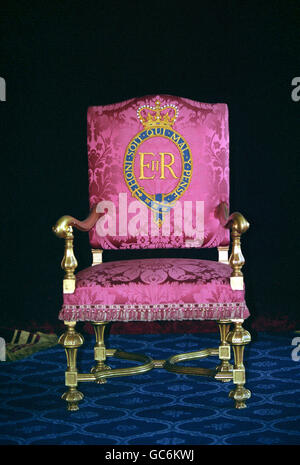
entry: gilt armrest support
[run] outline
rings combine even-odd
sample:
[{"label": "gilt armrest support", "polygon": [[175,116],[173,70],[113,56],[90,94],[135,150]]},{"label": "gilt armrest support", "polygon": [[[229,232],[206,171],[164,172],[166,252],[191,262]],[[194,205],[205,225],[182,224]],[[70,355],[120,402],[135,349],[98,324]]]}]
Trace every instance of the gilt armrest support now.
[{"label": "gilt armrest support", "polygon": [[243,274],[241,270],[245,262],[241,249],[241,235],[247,231],[250,225],[243,215],[239,212],[235,212],[230,215],[229,216],[227,203],[223,202],[218,206],[216,214],[219,219],[221,224],[226,228],[231,230],[232,245],[232,249],[229,261],[232,271],[230,278],[230,282],[232,289],[237,290],[244,290]]},{"label": "gilt armrest support", "polygon": [[66,215],[61,217],[52,228],[53,231],[57,237],[65,239],[65,245],[64,256],[61,263],[61,267],[65,272],[63,283],[63,292],[68,294],[75,292],[76,282],[76,277],[74,272],[78,265],[78,263],[74,254],[73,245],[73,227],[81,231],[88,232],[95,224],[100,215],[96,211],[96,205],[91,211],[89,216],[85,220],[81,221],[71,216]]}]

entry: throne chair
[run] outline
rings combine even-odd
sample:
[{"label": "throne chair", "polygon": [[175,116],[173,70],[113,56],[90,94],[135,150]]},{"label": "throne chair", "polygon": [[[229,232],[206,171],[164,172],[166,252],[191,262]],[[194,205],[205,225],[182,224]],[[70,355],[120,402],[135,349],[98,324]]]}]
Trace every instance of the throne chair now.
[{"label": "throne chair", "polygon": [[[245,387],[244,347],[251,341],[250,334],[242,326],[249,313],[245,300],[245,289],[242,271],[244,260],[241,250],[241,236],[250,225],[240,212],[229,214],[229,134],[227,105],[202,103],[190,99],[166,95],[149,95],[109,105],[89,107],[87,117],[87,138],[90,212],[86,220],[81,221],[71,216],[62,216],[53,228],[54,233],[65,240],[65,250],[61,265],[65,273],[63,281],[63,303],[59,316],[67,328],[58,341],[66,350],[67,366],[65,374],[66,392],[62,395],[69,411],[76,411],[83,395],[78,389],[79,383],[92,381],[102,385],[111,377],[142,374],[154,368],[165,369],[171,372],[200,376],[210,376],[221,382],[234,382],[228,397],[233,399],[236,408],[244,408],[251,394]],[[218,347],[187,353],[173,355],[165,360],[155,360],[146,355],[105,348],[104,331],[109,322],[151,321],[215,320],[219,328],[220,342]],[[191,258],[147,258],[102,262],[102,253],[109,249],[152,249],[213,248],[218,249],[218,261]],[[77,367],[77,351],[85,340],[75,327],[78,321],[92,322],[95,334],[94,359],[89,373],[79,373]],[[73,249],[73,228],[88,233],[93,259],[91,266],[74,274],[77,264]],[[212,369],[195,366],[178,365],[181,362],[203,358],[208,356],[217,356],[217,366]],[[112,369],[106,361],[110,356],[137,362],[136,366]],[[234,360],[231,365],[231,348]]]}]

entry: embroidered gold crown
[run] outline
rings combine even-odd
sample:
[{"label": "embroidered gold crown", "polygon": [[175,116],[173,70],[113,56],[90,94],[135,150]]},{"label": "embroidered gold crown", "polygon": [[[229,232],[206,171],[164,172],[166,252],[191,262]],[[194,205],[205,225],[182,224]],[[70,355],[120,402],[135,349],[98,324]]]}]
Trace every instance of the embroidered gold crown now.
[{"label": "embroidered gold crown", "polygon": [[137,116],[138,118],[145,128],[162,127],[171,128],[175,122],[178,115],[178,108],[172,104],[161,106],[160,101],[156,101],[154,107],[148,105],[144,105],[140,107],[137,111]]}]

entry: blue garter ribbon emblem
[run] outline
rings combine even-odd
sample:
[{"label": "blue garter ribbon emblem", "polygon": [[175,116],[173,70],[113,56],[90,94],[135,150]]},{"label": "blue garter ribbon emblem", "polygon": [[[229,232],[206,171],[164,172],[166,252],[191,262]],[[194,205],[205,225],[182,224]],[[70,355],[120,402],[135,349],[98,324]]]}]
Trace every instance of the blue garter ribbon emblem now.
[{"label": "blue garter ribbon emblem", "polygon": [[[159,101],[156,101],[155,108],[145,104],[139,108],[137,112],[137,116],[145,128],[135,136],[129,143],[126,150],[124,160],[124,175],[125,181],[132,195],[154,212],[154,220],[160,228],[163,223],[165,215],[173,208],[176,202],[186,191],[189,185],[192,174],[192,158],[190,149],[184,138],[177,132],[172,127],[178,115],[178,108],[174,105],[169,105],[161,106]],[[175,156],[170,152],[160,152],[161,160],[161,179],[165,179],[165,172],[167,167],[173,178],[179,179],[175,188],[167,193],[161,193],[149,194],[141,184],[142,179],[150,180],[155,179],[155,174],[147,177],[144,173],[144,167],[150,168],[150,162],[146,163],[144,160],[144,155],[150,155],[150,153],[139,152],[141,144],[154,137],[162,137],[169,140],[176,145],[181,158],[181,171],[180,176],[176,176],[171,166],[175,161]],[[136,175],[134,168],[136,158],[139,153],[140,157],[140,166],[142,171],[139,178]],[[152,165],[153,172],[155,165],[157,171],[159,161],[152,161]],[[169,163],[166,162],[165,156],[168,156]],[[146,113],[147,117],[142,116]]]}]

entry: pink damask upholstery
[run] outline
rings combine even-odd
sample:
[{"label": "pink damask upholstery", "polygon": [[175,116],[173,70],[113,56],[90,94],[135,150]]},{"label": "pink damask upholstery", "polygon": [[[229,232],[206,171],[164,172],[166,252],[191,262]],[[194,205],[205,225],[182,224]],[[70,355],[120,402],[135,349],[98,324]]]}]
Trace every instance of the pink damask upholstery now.
[{"label": "pink damask upholstery", "polygon": [[233,291],[230,286],[231,266],[217,262],[195,259],[186,259],[160,258],[158,259],[146,259],[128,260],[103,263],[86,269],[77,273],[76,291],[72,294],[64,294],[64,304],[59,316],[60,320],[71,321],[82,320],[93,321],[140,321],[169,320],[246,319],[249,315],[244,296],[244,291]]},{"label": "pink damask upholstery", "polygon": [[229,205],[229,148],[228,109],[226,104],[211,104],[197,102],[189,99],[165,95],[154,95],[132,99],[116,104],[101,106],[93,106],[88,109],[88,150],[90,207],[98,206],[98,212],[103,214],[90,232],[90,242],[92,247],[105,249],[126,248],[165,248],[213,247],[229,244],[229,232],[222,227],[215,214],[215,210],[222,201]]}]

